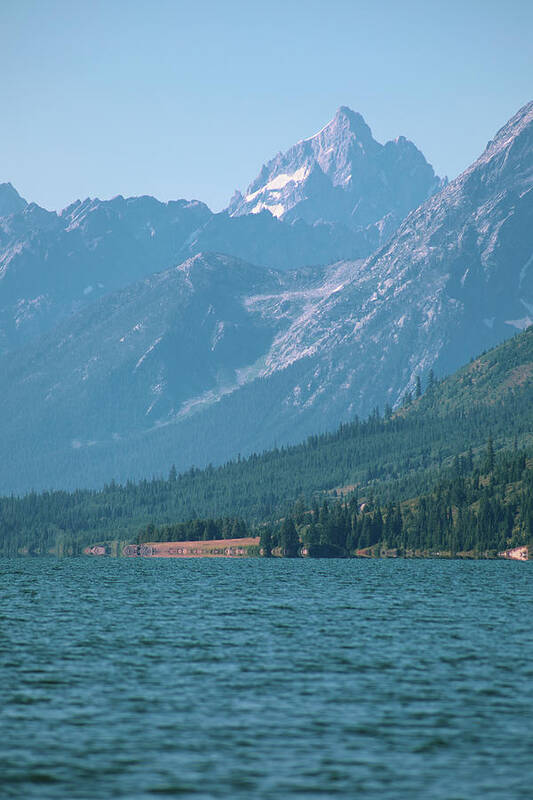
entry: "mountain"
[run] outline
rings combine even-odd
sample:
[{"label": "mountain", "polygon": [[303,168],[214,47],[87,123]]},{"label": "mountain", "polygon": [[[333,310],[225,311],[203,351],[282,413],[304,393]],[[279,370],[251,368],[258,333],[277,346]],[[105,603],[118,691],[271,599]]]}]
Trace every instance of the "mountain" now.
[{"label": "mountain", "polygon": [[[426,313],[422,321],[427,332],[440,328],[445,335],[434,355],[437,369],[448,372],[466,360],[466,348],[476,352],[508,337],[512,330],[521,330],[532,323],[533,313],[533,102],[529,102],[489,142],[483,154],[463,174],[407,217],[389,243],[368,261],[366,267],[375,276],[378,295],[387,296],[390,282],[416,294],[416,284],[422,281],[427,288],[434,287],[430,297],[439,302],[438,317]],[[401,325],[407,324],[412,314],[408,311]]]},{"label": "mountain", "polygon": [[446,374],[531,323],[533,230],[533,106],[531,102],[515,115],[468,170],[408,215],[389,242],[370,258],[286,272],[254,266],[229,256],[202,254],[87,305],[48,333],[0,359],[4,390],[0,398],[0,443],[11,459],[0,467],[0,485],[4,491],[51,486],[98,485],[111,478],[128,479],[167,469],[174,462],[179,469],[223,462],[239,452],[244,455],[273,445],[294,442],[371,412],[375,406],[395,405],[431,368]]},{"label": "mountain", "polygon": [[6,217],[0,217],[0,351],[12,350],[49,330],[60,321],[98,298],[152,274],[180,263],[192,255],[205,251],[225,252],[260,265],[286,269],[313,264],[326,264],[343,258],[367,256],[381,243],[381,232],[375,226],[363,231],[355,231],[341,224],[319,223],[310,225],[300,222],[293,225],[279,221],[268,213],[232,218],[226,213],[213,214],[203,202],[181,200],[162,203],[151,197],[124,198],[120,195],[109,201],[90,199],[74,203],[59,214],[47,211],[33,203],[26,205],[12,188],[6,190],[3,207],[12,209]]},{"label": "mountain", "polygon": [[359,230],[375,225],[385,230],[385,238],[407,214],[444,185],[414,144],[402,136],[383,145],[374,140],[370,129],[361,115],[344,106],[339,108],[333,120],[312,137],[301,141],[263,166],[258,176],[249,186],[244,197],[238,191],[230,201],[229,212],[234,216],[267,210],[274,216],[287,221],[303,220],[311,224],[320,221],[343,224]]},{"label": "mountain", "polygon": [[27,204],[25,200],[18,193],[14,188],[11,183],[0,183],[0,217],[7,216],[18,212],[24,209]]},{"label": "mountain", "polygon": [[[366,257],[387,240],[403,216],[440,183],[419,151],[404,139],[382,146],[375,142],[359,116],[344,109],[324,132],[309,142],[328,142],[330,155],[337,147],[336,165],[327,179],[335,182],[351,165],[358,181],[332,189],[333,195],[358,204],[357,216],[346,214],[342,203],[332,206],[325,194],[324,208],[316,195],[317,211],[304,221],[301,214],[281,220],[254,204],[251,213],[225,211],[214,215],[204,203],[180,200],[162,203],[149,196],[126,198],[118,196],[106,202],[96,198],[76,201],[58,214],[25,202],[10,184],[0,184],[0,353],[15,349],[53,328],[57,323],[102,296],[185,261],[189,257],[202,252],[221,252],[264,267],[286,270]],[[326,157],[320,147],[316,152],[316,164],[324,166]],[[364,141],[369,154],[363,156],[360,145]],[[291,150],[301,152],[301,143]]]},{"label": "mountain", "polygon": [[[20,420],[21,429],[33,416],[46,431],[50,445],[59,443],[64,435],[87,444],[87,433],[95,443],[103,437],[123,438],[140,428],[157,426],[176,415],[185,417],[188,406],[199,402],[203,394],[215,393],[214,386],[221,393],[239,379],[239,370],[250,371],[249,365],[259,359],[272,338],[276,323],[249,312],[240,299],[250,288],[267,293],[279,292],[284,276],[225,256],[196,256],[178,267],[156,274],[87,306],[51,332],[23,350],[11,353],[4,359],[5,377],[11,389],[4,399],[6,413],[11,417],[11,428]],[[43,399],[30,417],[23,409],[26,387],[31,395]]]},{"label": "mountain", "polygon": [[[359,497],[377,496],[382,502],[395,502],[427,492],[442,475],[447,479],[455,456],[456,474],[486,451],[490,434],[495,451],[533,446],[533,326],[468,364],[452,376],[430,385],[422,396],[386,419],[373,415],[365,422],[353,422],[330,434],[310,437],[307,441],[291,447],[271,450],[247,459],[238,458],[219,467],[187,471],[178,477],[172,469],[168,478],[118,485],[113,483],[98,492],[84,491],[31,494],[24,498],[0,497],[0,554],[15,555],[18,547],[51,547],[68,538],[84,545],[105,538],[133,540],[147,523],[168,524],[199,517],[243,516],[249,523],[283,516],[298,498],[310,506],[320,493],[354,487]],[[508,485],[504,485],[504,495],[508,496]],[[476,490],[487,488],[484,481]]]},{"label": "mountain", "polygon": [[184,241],[212,216],[206,205],[196,202],[179,201],[163,204],[149,197],[129,198],[117,197],[110,201],[88,200],[74,203],[59,214],[47,211],[32,203],[13,215],[0,219],[0,350],[9,350],[19,346],[53,327],[56,323],[102,295],[125,286],[173,263]]},{"label": "mountain", "polygon": [[231,217],[227,211],[215,214],[189,239],[180,254],[182,258],[206,252],[220,252],[263,266],[283,270],[297,269],[312,266],[323,266],[337,261],[369,256],[388,236],[389,231],[385,226],[371,225],[364,229],[355,230],[341,223],[325,222],[306,223],[301,220],[290,223],[278,219],[265,210],[259,213]]},{"label": "mountain", "polygon": [[[4,387],[10,387],[0,396],[0,418],[10,422],[1,428],[2,441],[15,455],[27,482],[36,487],[67,470],[75,481],[83,480],[76,466],[96,457],[97,465],[82,467],[86,480],[94,481],[94,473],[106,476],[109,456],[124,477],[123,467],[140,476],[147,467],[142,447],[158,452],[153,437],[171,441],[177,429],[226,395],[251,381],[263,371],[263,362],[276,337],[305,306],[308,295],[324,288],[308,289],[309,274],[277,272],[221,255],[197,255],[180,265],[106,296],[81,309],[49,333],[0,359]],[[277,298],[282,307],[277,314],[265,315],[254,302],[255,297]],[[192,428],[190,444],[182,451],[186,460],[201,452]],[[51,471],[42,468],[52,452],[55,464]]]}]

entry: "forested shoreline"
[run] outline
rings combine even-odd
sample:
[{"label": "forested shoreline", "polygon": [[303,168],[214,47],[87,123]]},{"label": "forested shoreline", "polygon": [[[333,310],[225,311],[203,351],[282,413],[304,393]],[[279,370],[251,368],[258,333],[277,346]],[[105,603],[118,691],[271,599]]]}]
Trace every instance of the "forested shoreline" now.
[{"label": "forested shoreline", "polygon": [[291,520],[309,553],[345,552],[349,554],[382,544],[399,552],[492,552],[531,537],[531,473],[528,458],[533,440],[533,326],[468,364],[449,378],[437,381],[432,374],[417,382],[399,409],[377,409],[367,420],[341,425],[335,432],[310,437],[300,445],[279,448],[203,470],[192,468],[179,476],[173,467],[166,479],[159,478],[121,485],[112,482],[100,490],[30,493],[22,497],[0,497],[0,555],[63,553],[78,554],[89,544],[104,540],[151,541],[240,537],[270,531],[273,549],[283,548],[280,520]]},{"label": "forested shoreline", "polygon": [[265,554],[278,551],[286,555],[296,555],[300,541],[308,555],[320,557],[342,557],[360,555],[491,557],[508,548],[531,544],[533,537],[533,463],[524,450],[495,455],[490,439],[486,453],[475,467],[471,457],[455,459],[453,466],[435,485],[431,492],[405,502],[383,504],[371,495],[361,500],[353,493],[348,497],[333,502],[325,500],[308,511],[298,507],[276,527],[265,526],[261,533],[261,546]]},{"label": "forested shoreline", "polygon": [[400,556],[492,557],[505,549],[529,544],[533,539],[533,462],[523,449],[495,455],[491,438],[477,465],[470,452],[465,458],[458,457],[429,493],[404,502],[382,504],[372,495],[361,498],[353,492],[340,499],[325,499],[308,510],[301,501],[281,521],[248,527],[243,520],[197,520],[172,526],[148,526],[140,532],[138,542],[211,540],[259,535],[262,554],[292,557],[304,554],[311,557]]}]

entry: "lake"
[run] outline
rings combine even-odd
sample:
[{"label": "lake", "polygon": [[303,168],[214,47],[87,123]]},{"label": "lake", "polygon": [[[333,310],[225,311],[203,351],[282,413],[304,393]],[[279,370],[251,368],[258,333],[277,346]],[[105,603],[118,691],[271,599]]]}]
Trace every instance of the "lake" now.
[{"label": "lake", "polygon": [[503,561],[245,559],[241,560],[73,559],[0,559],[0,648],[1,680],[0,797],[25,799],[136,798],[376,798],[389,800],[531,799],[533,783],[533,635],[532,564]]}]

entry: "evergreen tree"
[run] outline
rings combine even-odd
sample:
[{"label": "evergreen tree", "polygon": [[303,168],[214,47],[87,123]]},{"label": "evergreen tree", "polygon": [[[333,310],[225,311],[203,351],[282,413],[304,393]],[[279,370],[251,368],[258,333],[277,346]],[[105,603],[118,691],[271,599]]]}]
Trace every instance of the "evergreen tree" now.
[{"label": "evergreen tree", "polygon": [[300,542],[295,525],[291,517],[286,517],[282,524],[280,535],[280,542],[282,550],[284,556],[289,557],[297,557],[300,546]]},{"label": "evergreen tree", "polygon": [[492,435],[491,437],[490,435],[487,444],[486,454],[485,461],[485,471],[490,474],[494,468],[495,458]]}]

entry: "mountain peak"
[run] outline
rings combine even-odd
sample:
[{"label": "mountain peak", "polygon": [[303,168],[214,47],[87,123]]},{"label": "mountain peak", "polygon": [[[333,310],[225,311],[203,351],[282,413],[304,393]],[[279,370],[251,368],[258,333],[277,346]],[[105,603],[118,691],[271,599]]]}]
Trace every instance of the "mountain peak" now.
[{"label": "mountain peak", "polygon": [[371,137],[372,137],[371,129],[370,129],[361,113],[354,111],[346,106],[340,106],[335,115],[333,122],[348,124],[352,132],[357,134],[361,132]]},{"label": "mountain peak", "polygon": [[19,194],[10,182],[0,183],[0,217],[7,216],[22,210],[27,206],[27,201],[19,195]]},{"label": "mountain peak", "polygon": [[298,145],[305,142],[309,142],[327,140],[333,135],[340,138],[354,134],[356,138],[364,139],[373,141],[371,130],[361,114],[352,110],[347,106],[340,106],[331,120],[315,134],[300,141]]},{"label": "mountain peak", "polygon": [[298,142],[284,153],[280,153],[266,164],[244,194],[236,193],[227,208],[231,216],[268,211],[274,216],[292,222],[300,219],[310,224],[318,222],[337,223],[359,231],[378,222],[392,213],[399,221],[441,186],[441,182],[416,146],[402,136],[384,146],[376,141],[362,115],[346,106],[340,106],[332,120],[312,136]]}]

